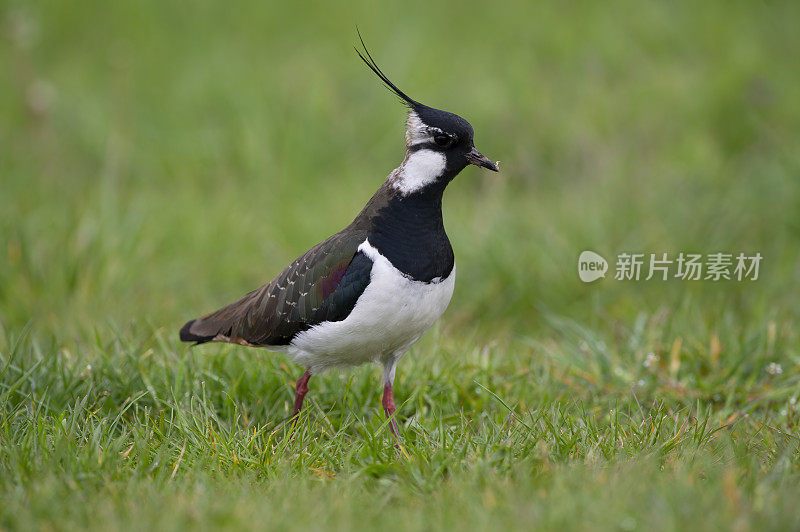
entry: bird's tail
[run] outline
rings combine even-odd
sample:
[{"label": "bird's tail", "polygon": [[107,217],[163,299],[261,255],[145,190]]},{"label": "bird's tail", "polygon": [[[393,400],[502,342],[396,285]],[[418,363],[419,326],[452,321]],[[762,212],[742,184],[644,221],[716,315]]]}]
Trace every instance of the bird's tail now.
[{"label": "bird's tail", "polygon": [[193,319],[186,323],[180,330],[180,340],[184,342],[196,342],[196,345],[212,341],[217,334],[208,335],[200,334],[192,331],[192,327],[198,319]]},{"label": "bird's tail", "polygon": [[179,334],[182,342],[196,342],[195,345],[213,341],[230,342],[242,345],[254,345],[249,341],[241,337],[244,335],[240,332],[243,321],[246,322],[254,300],[258,300],[262,293],[263,289],[254,290],[239,300],[224,307],[208,315],[187,322],[181,329]]}]

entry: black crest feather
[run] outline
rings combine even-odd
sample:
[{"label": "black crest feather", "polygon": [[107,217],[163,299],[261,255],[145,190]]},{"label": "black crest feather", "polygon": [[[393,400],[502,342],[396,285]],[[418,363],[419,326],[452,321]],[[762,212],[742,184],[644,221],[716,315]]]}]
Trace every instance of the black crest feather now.
[{"label": "black crest feather", "polygon": [[407,105],[413,109],[418,108],[421,104],[411,98],[395,85],[382,71],[378,66],[368,50],[358,28],[356,28],[359,39],[363,49],[364,54],[356,47],[354,47],[355,51],[365,64],[381,79],[385,86],[393,92]]}]

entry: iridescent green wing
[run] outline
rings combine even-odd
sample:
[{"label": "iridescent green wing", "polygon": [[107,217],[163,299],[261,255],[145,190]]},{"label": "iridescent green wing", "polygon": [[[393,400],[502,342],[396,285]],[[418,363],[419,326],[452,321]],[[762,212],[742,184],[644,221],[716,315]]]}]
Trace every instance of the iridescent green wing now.
[{"label": "iridescent green wing", "polygon": [[357,249],[366,238],[366,231],[349,229],[333,236],[306,252],[280,273],[274,280],[237,301],[205,317],[187,323],[181,331],[181,339],[201,343],[214,340],[254,345],[287,345],[296,334],[324,321],[339,321],[346,318],[369,282],[372,261]]}]

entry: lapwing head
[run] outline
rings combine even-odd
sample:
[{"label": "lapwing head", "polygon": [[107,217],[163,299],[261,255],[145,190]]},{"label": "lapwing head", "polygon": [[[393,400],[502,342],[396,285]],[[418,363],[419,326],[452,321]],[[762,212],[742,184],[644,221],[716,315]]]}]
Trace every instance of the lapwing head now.
[{"label": "lapwing head", "polygon": [[467,120],[456,114],[427,106],[411,98],[388,78],[377,65],[361,38],[363,53],[356,49],[359,56],[392,92],[396,94],[409,109],[405,138],[407,151],[405,165],[420,169],[427,177],[426,182],[441,181],[448,182],[469,164],[476,165],[496,172],[500,171],[498,165],[477,150],[474,145],[474,130]]}]

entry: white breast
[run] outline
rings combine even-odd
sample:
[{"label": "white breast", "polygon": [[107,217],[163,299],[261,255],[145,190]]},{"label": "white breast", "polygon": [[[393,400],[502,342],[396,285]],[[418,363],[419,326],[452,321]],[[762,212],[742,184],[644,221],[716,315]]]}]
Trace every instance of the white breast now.
[{"label": "white breast", "polygon": [[342,321],[321,323],[297,335],[285,351],[298,363],[318,373],[331,367],[356,365],[371,361],[379,361],[391,356],[399,357],[431,327],[444,312],[452,296],[455,279],[455,266],[447,278],[426,283],[409,279],[398,270],[367,241],[358,248],[373,261],[370,283],[358,300],[351,314]]}]

